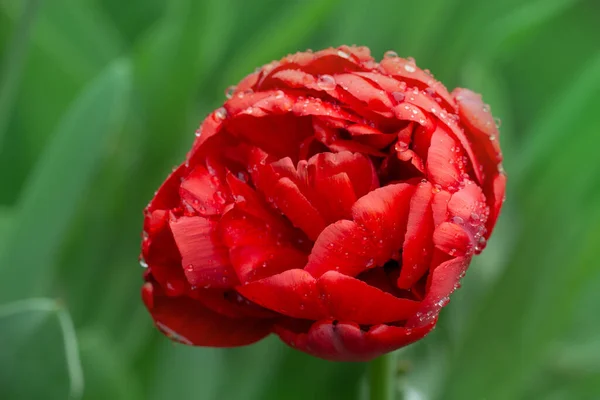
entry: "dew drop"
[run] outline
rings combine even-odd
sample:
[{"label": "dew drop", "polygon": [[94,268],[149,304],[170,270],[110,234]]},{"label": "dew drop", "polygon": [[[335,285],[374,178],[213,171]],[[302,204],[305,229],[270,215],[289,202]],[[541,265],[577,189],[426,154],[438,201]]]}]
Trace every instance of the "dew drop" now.
[{"label": "dew drop", "polygon": [[144,258],[141,258],[139,261],[140,266],[145,269],[146,268],[148,268],[148,265]]},{"label": "dew drop", "polygon": [[338,50],[337,53],[338,56],[343,58],[348,59],[350,56],[350,54],[342,50]]},{"label": "dew drop", "polygon": [[320,75],[317,82],[317,86],[321,89],[326,90],[331,90],[335,88],[336,87],[336,83],[334,77],[330,75],[324,74],[325,75]]},{"label": "dew drop", "polygon": [[230,99],[232,98],[235,91],[236,90],[236,86],[232,85],[233,86],[229,86],[225,91],[225,94],[226,98]]},{"label": "dew drop", "polygon": [[395,51],[391,50],[384,52],[384,58],[397,58],[398,56],[398,55]]},{"label": "dew drop", "polygon": [[399,91],[395,91],[391,93],[395,101],[399,103],[404,101],[405,97],[405,94]]},{"label": "dew drop", "polygon": [[416,71],[416,67],[410,64],[405,64],[404,68],[407,72],[412,73]]},{"label": "dew drop", "polygon": [[454,216],[449,220],[453,223],[460,225],[464,224],[464,219],[459,216]]},{"label": "dew drop", "polygon": [[223,107],[221,107],[214,111],[215,118],[218,120],[223,120],[227,118],[227,112],[225,108]]}]

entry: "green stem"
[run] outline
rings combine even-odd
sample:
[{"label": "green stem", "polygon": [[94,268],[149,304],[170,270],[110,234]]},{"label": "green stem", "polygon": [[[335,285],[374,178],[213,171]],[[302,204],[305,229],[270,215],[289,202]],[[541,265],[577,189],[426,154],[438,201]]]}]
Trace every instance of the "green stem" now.
[{"label": "green stem", "polygon": [[392,353],[388,353],[370,362],[368,367],[369,381],[369,400],[394,400],[394,375],[395,359]]}]

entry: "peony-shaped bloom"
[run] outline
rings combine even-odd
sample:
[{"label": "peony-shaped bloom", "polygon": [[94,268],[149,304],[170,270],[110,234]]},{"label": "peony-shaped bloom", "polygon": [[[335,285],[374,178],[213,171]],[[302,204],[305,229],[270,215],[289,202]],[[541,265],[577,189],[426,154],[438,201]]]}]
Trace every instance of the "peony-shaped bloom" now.
[{"label": "peony-shaped bloom", "polygon": [[227,91],[228,100],[204,120],[186,160],[170,174],[146,208],[141,261],[145,269],[142,297],[158,328],[170,338],[189,345],[224,347],[247,345],[275,332],[288,345],[315,356],[331,360],[368,360],[423,338],[434,326],[440,311],[461,280],[473,255],[482,251],[492,231],[504,199],[505,184],[496,125],[490,111],[478,95],[464,88],[450,92],[427,71],[419,69],[413,61],[388,52],[380,63],[374,61],[366,47],[341,47],[315,52],[300,52],[264,66]]}]

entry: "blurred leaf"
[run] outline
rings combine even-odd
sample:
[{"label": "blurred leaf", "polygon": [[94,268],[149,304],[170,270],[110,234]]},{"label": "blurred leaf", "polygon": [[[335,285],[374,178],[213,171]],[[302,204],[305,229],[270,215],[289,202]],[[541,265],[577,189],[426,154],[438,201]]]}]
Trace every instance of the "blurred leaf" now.
[{"label": "blurred leaf", "polygon": [[[168,3],[166,12],[159,22],[141,41],[136,48],[134,60],[136,87],[139,92],[140,110],[143,114],[145,134],[140,139],[140,144],[143,154],[156,162],[144,164],[144,172],[152,177],[163,176],[165,170],[175,162],[175,151],[181,149],[181,144],[185,137],[190,138],[187,144],[191,143],[193,127],[199,123],[191,118],[191,103],[206,70],[203,60],[203,44],[218,48],[223,38],[217,34],[205,31],[206,27],[217,27],[209,22],[211,15],[207,13],[214,9],[214,1],[201,2],[190,0],[176,0]],[[223,28],[228,29],[226,23]]]},{"label": "blurred leaf", "polygon": [[[0,339],[3,344],[3,350],[0,354],[0,394],[2,398],[26,399],[43,398],[60,398],[79,399],[83,392],[83,376],[78,351],[77,339],[68,311],[54,300],[43,298],[31,298],[10,303],[0,306]],[[31,377],[35,377],[35,384],[31,384]]]},{"label": "blurred leaf", "polygon": [[489,32],[482,47],[482,56],[486,58],[492,58],[509,51],[508,46],[516,41],[530,32],[536,27],[558,16],[566,10],[579,2],[581,0],[536,0],[534,1],[525,2],[513,10],[509,10],[508,14],[494,21],[489,28]]},{"label": "blurred leaf", "polygon": [[178,345],[163,339],[161,349],[156,365],[155,375],[152,380],[153,388],[149,391],[151,398],[156,400],[173,399],[190,400],[200,398],[208,400],[217,399],[218,390],[224,379],[230,384],[235,377],[231,377],[228,373],[224,359],[224,350],[215,348],[203,348]]},{"label": "blurred leaf", "polygon": [[299,1],[286,3],[286,9],[278,17],[271,20],[265,25],[261,24],[253,39],[237,52],[228,63],[228,68],[222,72],[221,86],[223,90],[241,79],[246,75],[250,74],[254,69],[275,59],[280,59],[284,54],[301,50],[302,43],[307,40],[312,31],[308,27],[315,29],[329,17],[329,13],[337,6],[340,0],[323,0],[319,1]]},{"label": "blurred leaf", "polygon": [[6,238],[9,232],[12,223],[13,215],[10,209],[6,207],[0,207],[0,255],[3,250],[3,244],[6,243]]},{"label": "blurred leaf", "polygon": [[4,136],[14,104],[23,66],[26,56],[29,43],[29,34],[40,4],[40,0],[28,0],[23,7],[23,11],[18,23],[15,26],[12,39],[6,51],[2,60],[2,65],[0,69],[0,152],[2,148]]},{"label": "blurred leaf", "polygon": [[[35,44],[54,55],[71,74],[81,77],[91,77],[102,67],[119,54],[121,44],[117,32],[91,0],[53,0],[43,2],[35,29],[32,38]],[[0,6],[12,19],[18,16],[19,2],[11,0],[1,0]]]},{"label": "blurred leaf", "polygon": [[[365,370],[365,363],[334,363],[318,359],[288,348],[275,338],[271,337],[258,343],[238,349],[216,349],[188,347],[167,342],[162,348],[154,378],[155,386],[150,392],[155,399],[175,398],[183,400],[201,398],[207,400],[279,400],[332,399],[358,399],[360,379]],[[176,370],[170,367],[174,365],[178,366]]]},{"label": "blurred leaf", "polygon": [[263,382],[263,390],[259,399],[263,400],[277,400],[281,399],[294,400],[314,399],[318,400],[337,399],[358,400],[360,395],[361,378],[365,373],[366,363],[346,363],[325,361],[286,347],[280,343],[276,344],[282,347],[284,356],[280,364],[271,370],[271,377]]},{"label": "blurred leaf", "polygon": [[80,202],[97,164],[103,153],[104,145],[113,131],[117,130],[127,103],[129,83],[129,69],[125,62],[121,61],[116,63],[91,84],[75,103],[58,128],[50,145],[39,162],[22,194],[18,210],[13,222],[13,231],[0,257],[0,300],[5,301],[43,292],[49,285],[52,279],[53,261],[76,207]]},{"label": "blurred leaf", "polygon": [[80,352],[85,376],[86,388],[84,399],[89,400],[98,399],[130,400],[143,399],[142,390],[135,375],[124,360],[123,354],[118,351],[111,339],[105,336],[102,331],[87,329],[79,333]]},{"label": "blurred leaf", "polygon": [[591,58],[584,66],[574,82],[570,83],[570,85],[561,96],[556,97],[549,110],[542,115],[531,128],[531,132],[525,136],[526,140],[522,147],[521,156],[517,163],[519,168],[515,175],[525,178],[530,176],[534,167],[541,168],[540,163],[548,160],[543,154],[548,152],[550,147],[560,145],[572,131],[572,116],[577,115],[591,102],[599,103],[597,94],[600,87],[600,53],[597,53],[595,57]]}]

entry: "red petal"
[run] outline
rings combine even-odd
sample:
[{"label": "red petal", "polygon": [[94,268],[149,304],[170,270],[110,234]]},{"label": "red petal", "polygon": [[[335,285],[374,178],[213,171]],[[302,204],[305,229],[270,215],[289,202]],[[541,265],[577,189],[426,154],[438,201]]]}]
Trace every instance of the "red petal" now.
[{"label": "red petal", "polygon": [[298,229],[302,229],[311,240],[315,240],[325,227],[325,222],[317,210],[300,191],[298,187],[288,178],[283,178],[276,183],[274,190],[274,203]]},{"label": "red petal", "polygon": [[370,159],[360,153],[342,152],[337,153],[323,153],[315,155],[309,161],[309,165],[313,172],[313,179],[318,179],[325,176],[332,176],[342,172],[347,174],[351,181],[357,198],[359,198],[363,196],[379,186],[378,180],[375,169]]},{"label": "red petal", "polygon": [[471,256],[466,257],[460,257],[454,258],[443,263],[434,269],[428,293],[422,303],[418,313],[407,322],[406,326],[410,328],[424,327],[436,321],[440,309],[448,303],[449,297],[458,286],[470,262]]},{"label": "red petal", "polygon": [[221,180],[215,173],[210,173],[208,169],[199,164],[184,180],[181,184],[180,193],[182,200],[203,216],[221,215],[227,203],[231,201],[230,195],[228,189]]},{"label": "red petal", "polygon": [[158,328],[167,336],[173,340],[190,345],[218,347],[230,347],[246,345],[258,341],[270,333],[272,321],[263,319],[229,318],[214,312],[206,308],[200,303],[189,298],[181,297],[176,298],[161,296],[154,296],[154,306],[149,310]]},{"label": "red petal", "polygon": [[432,119],[427,115],[426,115],[422,109],[409,103],[403,102],[394,107],[394,113],[397,119],[405,121],[412,121],[421,125],[427,130],[433,130],[435,126]]},{"label": "red petal", "polygon": [[384,58],[380,63],[380,68],[383,72],[408,83],[410,85],[416,85],[423,90],[429,88],[433,90],[435,95],[439,96],[444,101],[444,105],[447,109],[452,110],[456,108],[456,104],[453,98],[448,92],[444,85],[419,68],[411,61],[398,57]]},{"label": "red petal", "polygon": [[463,227],[454,223],[444,222],[435,229],[433,236],[433,241],[436,247],[452,256],[463,256],[472,252],[473,248],[472,238],[465,230]]},{"label": "red petal", "polygon": [[220,240],[217,231],[217,223],[202,217],[181,217],[170,224],[176,242],[182,257],[182,264],[184,268],[184,272],[191,285],[219,287],[231,287],[237,283],[236,274],[229,261],[227,248]]},{"label": "red petal", "polygon": [[181,257],[178,249],[175,243],[169,224],[169,220],[171,216],[170,212],[162,210],[156,210],[144,218],[144,225],[145,237],[143,241],[142,248],[143,257],[146,263],[150,265],[156,264],[173,265],[180,266],[181,262]]},{"label": "red petal", "polygon": [[245,297],[254,302],[266,308],[294,318],[317,319],[322,318],[327,316],[327,312],[322,304],[316,284],[316,280],[306,271],[299,269],[292,269],[279,274],[246,284],[237,287],[236,290]]},{"label": "red petal", "polygon": [[237,247],[230,250],[230,255],[231,261],[241,282],[244,283],[260,279],[283,272],[290,269],[301,269],[306,265],[307,259],[307,255],[300,251],[291,247],[284,247],[274,245],[270,246],[249,246]]},{"label": "red petal", "polygon": [[357,198],[354,192],[350,179],[346,173],[339,173],[328,177],[322,177],[314,181],[314,188],[313,203],[325,219],[327,223],[332,223],[341,219],[346,219],[351,217],[351,209]]},{"label": "red petal", "polygon": [[341,220],[326,227],[316,240],[308,260],[305,270],[315,277],[319,277],[327,271],[336,270],[344,274],[351,276],[355,276],[366,269],[375,266],[374,244],[368,232],[357,225],[354,221]]},{"label": "red petal", "polygon": [[279,315],[263,308],[253,303],[246,299],[234,290],[228,289],[195,289],[188,292],[189,297],[199,301],[202,305],[219,314],[231,318],[275,318]]},{"label": "red petal", "polygon": [[187,161],[191,160],[204,143],[221,131],[223,127],[223,122],[228,118],[227,112],[220,109],[218,109],[205,118],[196,132],[196,138],[186,158]]},{"label": "red petal", "polygon": [[369,106],[369,109],[386,114],[386,113],[391,115],[390,111],[393,105],[389,97],[386,92],[374,86],[371,81],[363,79],[361,76],[354,74],[337,74],[335,77],[335,82],[354,97]]},{"label": "red petal", "polygon": [[433,323],[426,326],[410,329],[399,327],[383,325],[378,325],[365,332],[356,324],[345,322],[334,322],[329,319],[315,322],[307,332],[297,331],[280,324],[275,326],[275,333],[286,343],[305,352],[324,359],[335,361],[368,361],[389,352],[409,344],[425,336],[434,327]]},{"label": "red petal", "polygon": [[295,162],[298,158],[300,145],[305,139],[313,134],[312,125],[310,118],[299,118],[293,114],[287,113],[287,114],[258,117],[251,114],[240,114],[229,119],[227,125],[227,130],[240,139],[259,147],[269,154],[278,159],[286,157],[291,157]]},{"label": "red petal", "polygon": [[419,307],[419,302],[397,297],[371,286],[364,282],[335,271],[329,271],[320,277],[317,282],[318,287],[324,297],[323,301],[331,317],[338,320],[352,321],[359,324],[374,324],[405,320],[415,313]]},{"label": "red petal", "polygon": [[157,210],[170,210],[178,207],[180,199],[179,194],[179,187],[182,177],[188,169],[182,164],[173,171],[166,179],[160,187],[147,207],[147,212],[151,212]]},{"label": "red petal", "polygon": [[235,207],[225,213],[219,222],[219,231],[224,244],[229,247],[249,245],[258,245],[269,244],[273,242],[271,231],[267,226],[266,222],[254,216],[250,215]]},{"label": "red petal", "polygon": [[417,188],[410,204],[410,211],[405,239],[403,247],[402,264],[400,275],[397,282],[399,288],[410,289],[427,271],[431,262],[431,256],[433,252],[433,243],[432,236],[434,228],[431,204],[433,196],[431,183],[421,183]]},{"label": "red petal", "polygon": [[398,251],[402,248],[407,222],[410,199],[414,191],[414,186],[407,184],[392,184],[375,190],[360,198],[355,204],[352,209],[354,221],[365,228],[368,233],[369,241],[375,245],[376,250],[373,255],[376,265],[382,265],[392,258],[397,258]]},{"label": "red petal", "polygon": [[440,185],[445,189],[450,188],[450,191],[456,191],[459,187],[465,173],[464,164],[461,164],[463,156],[462,150],[458,144],[446,130],[439,125],[431,137],[431,142],[427,158],[427,168],[429,179],[432,183]]},{"label": "red petal", "polygon": [[447,191],[434,188],[434,197],[432,203],[432,207],[434,226],[438,226],[449,219],[448,214],[448,204],[450,200],[452,195]]},{"label": "red petal", "polygon": [[494,194],[494,200],[493,207],[490,213],[490,215],[487,221],[487,228],[486,239],[490,236],[501,210],[501,208],[505,200],[506,176],[502,173],[494,178],[493,188]]}]

